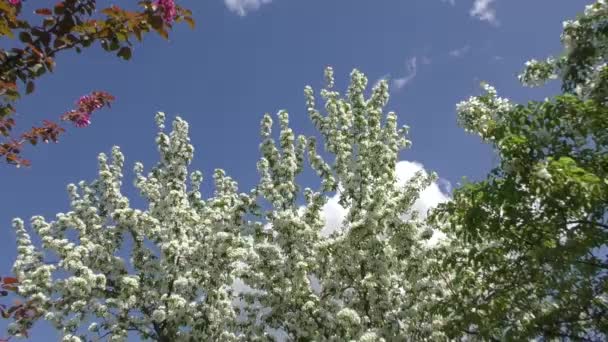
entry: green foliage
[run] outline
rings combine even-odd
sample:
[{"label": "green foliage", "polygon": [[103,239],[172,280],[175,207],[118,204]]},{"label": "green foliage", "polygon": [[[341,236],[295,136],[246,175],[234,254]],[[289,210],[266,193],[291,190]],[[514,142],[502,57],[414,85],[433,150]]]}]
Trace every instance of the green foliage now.
[{"label": "green foliage", "polygon": [[452,201],[441,206],[431,217],[452,240],[441,249],[447,255],[437,272],[456,271],[451,287],[451,293],[441,311],[452,317],[449,327],[451,336],[471,335],[482,339],[519,340],[541,337],[550,339],[563,338],[571,340],[602,340],[608,336],[608,265],[606,254],[608,235],[608,111],[603,93],[608,74],[602,62],[606,52],[603,47],[608,40],[604,32],[607,10],[604,2],[598,2],[586,10],[577,23],[566,22],[563,36],[569,39],[565,55],[556,62],[550,58],[547,63],[530,62],[521,79],[527,83],[535,77],[543,81],[554,77],[551,72],[556,71],[562,75],[564,94],[539,102],[531,102],[525,105],[493,105],[508,102],[498,97],[491,86],[485,95],[461,103],[458,108],[461,122],[467,130],[477,133],[486,141],[492,144],[500,157],[500,162],[484,181],[468,184],[456,190]]}]

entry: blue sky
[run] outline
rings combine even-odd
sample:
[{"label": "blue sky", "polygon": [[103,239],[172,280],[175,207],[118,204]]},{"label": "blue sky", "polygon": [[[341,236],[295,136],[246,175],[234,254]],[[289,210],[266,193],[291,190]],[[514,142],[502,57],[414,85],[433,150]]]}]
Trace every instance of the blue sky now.
[{"label": "blue sky", "polygon": [[[0,251],[3,261],[0,265],[0,275],[9,273],[15,254],[15,237],[10,224],[12,217],[28,218],[40,214],[50,219],[58,212],[70,210],[65,190],[67,183],[93,179],[96,174],[96,155],[118,144],[126,155],[125,192],[133,195],[131,171],[134,161],[142,161],[147,168],[156,161],[154,113],[159,110],[166,112],[169,119],[178,114],[190,122],[192,142],[196,149],[193,167],[202,170],[209,180],[213,169],[222,168],[240,182],[242,191],[251,188],[259,179],[254,165],[258,159],[259,122],[264,112],[275,113],[280,109],[289,110],[295,133],[312,134],[313,130],[305,111],[303,89],[309,83],[316,91],[323,85],[323,67],[330,65],[334,67],[338,88],[345,89],[351,69],[357,68],[366,73],[372,83],[383,77],[391,78],[391,98],[387,109],[398,112],[401,123],[409,125],[413,147],[402,154],[402,159],[419,162],[454,185],[464,176],[480,180],[497,161],[490,148],[456,126],[455,103],[479,92],[479,82],[485,80],[496,86],[500,94],[520,102],[544,97],[557,92],[557,85],[532,90],[522,88],[515,79],[526,60],[560,52],[559,36],[563,20],[573,17],[592,1],[518,0],[216,0],[194,1],[181,0],[181,4],[193,10],[197,23],[195,31],[181,25],[172,33],[169,42],[151,36],[135,47],[133,59],[126,63],[94,47],[80,55],[68,53],[58,57],[57,72],[40,80],[36,92],[18,104],[19,121],[24,129],[44,118],[55,117],[67,110],[79,96],[92,90],[106,90],[118,97],[112,108],[96,113],[88,129],[69,129],[59,144],[26,149],[26,153],[33,165],[28,170],[1,166]],[[48,330],[44,326],[34,329],[32,341],[49,341]]]}]

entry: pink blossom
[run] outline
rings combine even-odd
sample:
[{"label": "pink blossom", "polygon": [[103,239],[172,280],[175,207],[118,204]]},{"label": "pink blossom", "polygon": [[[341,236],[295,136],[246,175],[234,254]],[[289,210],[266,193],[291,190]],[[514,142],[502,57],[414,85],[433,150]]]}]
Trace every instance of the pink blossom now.
[{"label": "pink blossom", "polygon": [[75,126],[80,128],[87,127],[91,123],[90,119],[91,113],[85,112],[80,112],[78,116],[73,121]]},{"label": "pink blossom", "polygon": [[103,107],[103,104],[101,100],[95,96],[91,95],[85,95],[80,97],[76,104],[78,108],[85,112],[92,112]]},{"label": "pink blossom", "polygon": [[19,5],[21,2],[21,0],[8,0],[8,2],[12,5]]},{"label": "pink blossom", "polygon": [[91,114],[107,105],[109,107],[111,102],[114,101],[114,97],[110,93],[99,91],[95,91],[87,95],[81,96],[76,102],[76,108],[65,113],[61,118],[65,121],[70,121],[77,127],[87,127],[91,122]]},{"label": "pink blossom", "polygon": [[76,127],[83,128],[88,126],[91,122],[90,118],[92,113],[91,112],[87,112],[80,110],[72,110],[62,115],[62,120],[67,121],[71,121]]},{"label": "pink blossom", "polygon": [[173,21],[177,14],[176,10],[175,1],[173,0],[157,0],[155,4],[156,4],[157,7],[161,12],[162,17],[163,21],[167,24],[171,24]]}]

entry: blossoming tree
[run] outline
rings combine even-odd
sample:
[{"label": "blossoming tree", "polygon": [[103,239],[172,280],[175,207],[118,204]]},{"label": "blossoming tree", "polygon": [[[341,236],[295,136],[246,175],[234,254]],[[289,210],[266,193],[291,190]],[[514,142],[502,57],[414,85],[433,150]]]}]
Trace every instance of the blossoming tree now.
[{"label": "blossoming tree", "polygon": [[608,41],[605,30],[608,19],[608,3],[604,0],[589,5],[576,20],[564,22],[562,38],[565,50],[562,56],[544,61],[530,61],[519,79],[526,85],[539,85],[551,79],[561,79],[564,94],[540,102],[518,105],[498,96],[494,87],[484,84],[485,94],[460,103],[457,108],[461,125],[495,147],[501,162],[482,182],[468,184],[455,191],[453,201],[444,205],[435,215],[451,242],[441,251],[445,256],[438,272],[455,271],[450,281],[450,290],[441,311],[449,321],[447,335],[477,337],[483,340],[528,340],[542,337],[547,340],[599,341],[608,339],[608,129],[608,68],[606,64]]},{"label": "blossoming tree", "polygon": [[[247,193],[238,193],[237,183],[220,170],[214,171],[215,194],[203,200],[198,189],[204,177],[197,171],[187,174],[194,150],[188,139],[188,123],[177,117],[170,134],[164,133],[164,113],[156,116],[160,131],[156,139],[161,161],[145,175],[141,164],[135,164],[135,184],[148,204],[146,208],[135,209],[121,193],[123,156],[117,147],[113,149],[110,162],[104,153],[99,156],[99,179],[68,186],[72,210],[49,222],[37,215],[30,223],[42,241],[41,249],[34,245],[22,221],[15,219],[19,254],[14,270],[20,282],[19,292],[36,304],[44,318],[61,330],[67,342],[107,336],[114,340],[124,340],[131,331],[143,338],[161,341],[192,340],[254,340],[271,336],[293,339],[366,340],[442,336],[427,305],[442,291],[425,273],[424,241],[432,235],[411,207],[420,192],[434,177],[420,174],[404,186],[398,186],[395,170],[398,154],[410,142],[405,138],[406,128],[398,128],[395,113],[382,113],[389,96],[386,81],[375,87],[370,98],[363,97],[368,79],[354,70],[346,98],[333,90],[333,72],[327,68],[328,87],[320,93],[325,100],[326,116],[317,111],[311,87],[305,90],[309,115],[320,131],[327,151],[335,157],[328,163],[318,153],[314,137],[294,136],[285,111],[278,114],[280,132],[278,142],[273,139],[271,116],[263,116],[259,185]],[[324,224],[322,206],[336,190],[348,214],[340,229],[329,236],[320,235]],[[301,189],[295,179],[305,166],[305,158],[322,180],[320,189]],[[11,327],[18,333],[20,320]]]},{"label": "blossoming tree", "polygon": [[[485,94],[460,103],[457,108],[461,125],[495,147],[501,164],[482,182],[468,184],[455,191],[453,199],[424,221],[413,209],[414,201],[434,177],[420,174],[401,186],[394,172],[399,152],[408,146],[405,127],[398,128],[396,114],[383,112],[388,100],[388,85],[380,81],[366,98],[367,79],[355,69],[345,97],[333,89],[333,69],[326,69],[327,87],[319,93],[324,101],[324,115],[318,110],[312,88],[305,88],[307,112],[322,137],[325,153],[319,152],[315,138],[294,135],[286,111],[278,112],[278,135],[269,114],[262,119],[258,186],[240,194],[236,182],[219,169],[214,172],[215,194],[203,200],[199,189],[203,179],[201,172],[188,170],[195,149],[189,144],[187,123],[177,117],[170,134],[164,132],[164,113],[157,114],[159,163],[145,174],[143,165],[135,163],[135,184],[148,206],[135,209],[121,191],[124,159],[118,147],[113,149],[111,159],[101,153],[97,180],[68,185],[71,209],[50,222],[37,215],[30,222],[42,245],[37,247],[21,219],[13,221],[18,237],[18,258],[14,266],[20,293],[31,300],[39,314],[60,330],[65,341],[96,339],[125,340],[129,333],[157,341],[258,340],[400,341],[405,340],[605,340],[608,335],[608,261],[605,254],[608,240],[608,114],[605,85],[607,81],[605,24],[608,17],[608,3],[598,0],[575,21],[566,22],[562,39],[567,48],[564,56],[544,62],[531,61],[520,78],[527,85],[562,77],[564,93],[552,99],[520,106],[498,96],[495,88],[484,84]],[[347,213],[338,230],[324,235],[324,205],[335,193]],[[296,179],[309,166],[321,179],[319,189],[301,188]],[[443,231],[446,237],[433,247],[427,243],[435,228]],[[17,335],[32,322],[18,319],[10,328]]]},{"label": "blossoming tree", "polygon": [[[19,126],[16,119],[14,103],[18,101],[24,93],[29,94],[35,90],[35,81],[46,73],[55,71],[56,66],[55,59],[62,51],[73,50],[79,53],[98,41],[103,49],[125,59],[131,59],[132,38],[142,41],[143,34],[154,31],[166,39],[174,23],[186,21],[192,27],[194,23],[190,11],[175,4],[174,0],[140,1],[140,11],[125,10],[115,5],[100,10],[96,0],[74,0],[58,1],[49,9],[37,2],[26,2],[19,0],[0,0],[0,37],[12,39],[0,49],[0,156],[6,163],[18,166],[31,164],[23,155],[23,149],[27,144],[34,145],[43,142],[56,142],[65,129],[54,120],[43,120],[41,125],[16,134],[15,132]],[[63,121],[70,121],[77,127],[85,127],[90,124],[92,113],[111,104],[115,97],[105,91],[95,91],[79,98],[73,108],[59,118]],[[25,303],[7,307],[1,304],[3,318],[14,314],[22,318],[29,310],[23,310],[29,306]],[[3,284],[3,288],[15,290],[17,283]],[[35,17],[26,14],[32,10]]]}]

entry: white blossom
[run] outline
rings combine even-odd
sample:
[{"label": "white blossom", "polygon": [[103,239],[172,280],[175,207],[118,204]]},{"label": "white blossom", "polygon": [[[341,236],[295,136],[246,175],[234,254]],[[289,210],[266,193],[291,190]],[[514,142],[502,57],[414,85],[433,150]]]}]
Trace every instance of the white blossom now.
[{"label": "white blossom", "polygon": [[[333,69],[326,69],[327,87],[320,92],[325,114],[317,109],[313,89],[305,87],[307,110],[323,141],[318,146],[316,137],[298,135],[290,128],[288,112],[280,110],[275,119],[267,114],[262,118],[258,185],[248,193],[239,193],[236,182],[219,169],[212,176],[216,191],[208,199],[201,196],[202,172],[187,170],[195,152],[188,135],[189,125],[179,117],[173,121],[171,132],[165,132],[165,115],[159,112],[155,118],[159,131],[155,139],[160,159],[146,174],[143,163],[134,163],[134,184],[147,205],[137,208],[122,194],[124,158],[118,147],[113,148],[110,156],[99,154],[97,180],[68,185],[70,211],[58,214],[53,222],[36,215],[30,222],[42,245],[35,246],[21,219],[13,222],[17,235],[18,257],[13,268],[20,281],[20,293],[36,302],[43,316],[63,333],[63,341],[74,341],[106,334],[111,341],[126,341],[129,330],[138,333],[140,338],[163,341],[252,340],[268,339],[269,334],[285,340],[355,340],[368,341],[403,340],[411,336],[443,338],[435,331],[443,322],[426,314],[438,301],[434,294],[442,291],[441,281],[432,280],[424,265],[432,259],[424,242],[433,234],[420,218],[414,205],[422,190],[435,180],[434,174],[418,174],[407,181],[400,180],[395,171],[400,152],[409,146],[406,126],[399,127],[396,113],[383,111],[389,98],[387,81],[379,82],[366,98],[367,77],[355,69],[345,97],[334,89]],[[339,229],[329,236],[321,234],[324,228],[323,207],[339,190],[335,205],[343,207],[344,217]],[[490,116],[510,105],[497,97],[489,85],[485,90],[494,97],[478,108]],[[297,180],[307,166],[321,178],[319,189],[301,187]]]},{"label": "white blossom", "polygon": [[531,60],[527,62],[524,70],[518,79],[526,86],[538,86],[555,79],[563,79],[563,88],[583,99],[594,98],[604,103],[608,102],[608,95],[604,86],[600,81],[600,74],[606,70],[606,56],[608,49],[604,35],[605,18],[608,13],[608,3],[604,0],[599,0],[586,6],[583,14],[579,15],[575,20],[564,20],[561,41],[564,47],[564,54],[558,58],[550,57],[543,61]]},{"label": "white blossom", "polygon": [[471,97],[467,100],[461,102],[456,105],[456,112],[457,110],[459,124],[468,132],[475,132],[485,140],[494,140],[494,129],[497,124],[502,118],[502,114],[511,110],[513,106],[509,100],[505,98],[498,97],[496,89],[487,83],[482,83],[482,88],[486,93],[481,96]]}]

